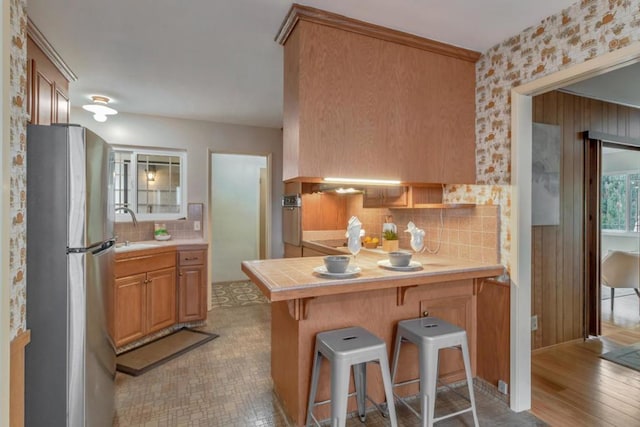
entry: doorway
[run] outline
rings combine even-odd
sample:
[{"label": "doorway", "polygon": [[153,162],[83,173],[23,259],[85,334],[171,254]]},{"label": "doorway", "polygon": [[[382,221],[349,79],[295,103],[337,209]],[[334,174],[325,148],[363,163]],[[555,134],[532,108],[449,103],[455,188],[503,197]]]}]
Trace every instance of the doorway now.
[{"label": "doorway", "polygon": [[640,212],[638,208],[640,185],[640,140],[635,140],[637,147],[629,144],[635,141],[625,137],[625,143],[621,143],[616,136],[599,135],[597,140],[590,139],[588,143],[598,149],[597,185],[599,190],[596,199],[598,203],[589,214],[598,217],[594,233],[598,239],[592,245],[595,252],[593,261],[599,268],[597,280],[591,285],[599,291],[590,293],[596,301],[589,301],[588,306],[600,322],[597,329],[598,335],[606,336],[623,330],[640,326],[640,300],[638,290],[640,278],[639,264],[640,234]]},{"label": "doorway", "polygon": [[531,186],[532,170],[531,166],[532,146],[532,97],[602,73],[640,60],[640,44],[637,43],[617,50],[513,88],[511,92],[511,184],[512,188],[511,237],[511,344],[511,392],[510,406],[515,411],[528,410],[531,406],[531,312],[532,290],[531,285],[532,271],[531,267],[532,245],[531,218]]},{"label": "doorway", "polygon": [[269,213],[269,182],[268,157],[259,155],[211,153],[211,189],[210,206],[211,242],[210,251],[211,283],[242,281],[247,279],[241,269],[241,262],[245,260],[263,259],[268,257]]}]

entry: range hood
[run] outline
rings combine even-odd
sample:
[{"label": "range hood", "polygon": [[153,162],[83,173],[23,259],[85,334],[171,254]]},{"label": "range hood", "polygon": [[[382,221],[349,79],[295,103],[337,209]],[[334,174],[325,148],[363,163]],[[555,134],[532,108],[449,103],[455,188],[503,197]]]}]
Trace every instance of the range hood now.
[{"label": "range hood", "polygon": [[349,184],[327,183],[317,183],[311,185],[311,192],[331,192],[339,194],[360,194],[364,193],[364,186],[360,184],[360,185]]},{"label": "range hood", "polygon": [[375,187],[396,187],[401,185],[400,181],[383,180],[375,179],[357,179],[335,178],[325,178],[316,182],[302,182],[302,192],[307,193],[330,192],[340,194],[361,194],[365,192],[366,188]]}]

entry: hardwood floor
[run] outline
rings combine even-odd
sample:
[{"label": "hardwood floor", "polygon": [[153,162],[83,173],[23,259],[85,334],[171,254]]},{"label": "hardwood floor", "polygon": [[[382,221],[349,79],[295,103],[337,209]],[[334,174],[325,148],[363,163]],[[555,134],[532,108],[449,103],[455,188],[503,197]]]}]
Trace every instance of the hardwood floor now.
[{"label": "hardwood floor", "polygon": [[602,300],[602,324],[603,336],[585,341],[579,340],[537,350],[532,353],[532,413],[552,426],[640,426],[640,372],[600,358],[599,355],[640,341],[640,328],[639,299],[635,294],[616,298],[612,316],[609,300]]}]

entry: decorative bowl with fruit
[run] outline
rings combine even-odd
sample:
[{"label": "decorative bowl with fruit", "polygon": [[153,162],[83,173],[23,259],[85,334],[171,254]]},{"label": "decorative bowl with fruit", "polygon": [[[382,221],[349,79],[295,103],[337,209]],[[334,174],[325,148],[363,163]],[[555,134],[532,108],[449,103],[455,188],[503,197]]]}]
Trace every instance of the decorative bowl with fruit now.
[{"label": "decorative bowl with fruit", "polygon": [[377,237],[367,236],[363,239],[363,244],[365,248],[370,249],[376,249],[379,243],[379,239]]}]

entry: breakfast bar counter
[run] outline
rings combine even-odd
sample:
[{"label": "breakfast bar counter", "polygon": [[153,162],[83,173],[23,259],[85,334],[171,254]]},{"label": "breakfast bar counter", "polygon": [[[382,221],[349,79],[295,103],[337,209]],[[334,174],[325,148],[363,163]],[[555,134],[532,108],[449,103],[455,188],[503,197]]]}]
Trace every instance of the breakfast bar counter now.
[{"label": "breakfast bar counter", "polygon": [[[414,255],[412,260],[422,264],[422,269],[415,271],[393,271],[381,267],[378,263],[387,259],[385,254],[363,249],[349,265],[360,268],[358,274],[350,278],[327,278],[313,271],[324,265],[322,257],[291,258],[267,260],[243,261],[242,269],[271,302],[271,370],[275,391],[291,421],[298,426],[304,425],[309,388],[315,335],[322,331],[360,325],[385,340],[389,354],[391,354],[396,323],[401,320],[426,316],[436,316],[465,328],[468,335],[473,371],[476,376],[477,308],[477,297],[487,278],[494,278],[504,273],[504,266],[421,254]],[[445,382],[457,381],[464,378],[463,363],[457,352],[443,351],[439,367],[440,377]],[[414,348],[402,352],[398,373],[398,381],[417,377],[417,356]],[[369,393],[375,401],[383,400],[382,384],[378,369],[370,368],[367,373]],[[328,400],[330,387],[328,364],[321,369],[317,400]],[[329,404],[316,408],[316,413],[321,419],[329,416]],[[417,392],[416,384],[397,389],[400,394],[409,395]],[[349,410],[355,410],[355,402],[350,399]],[[508,359],[508,352],[501,357]]]}]

